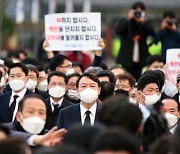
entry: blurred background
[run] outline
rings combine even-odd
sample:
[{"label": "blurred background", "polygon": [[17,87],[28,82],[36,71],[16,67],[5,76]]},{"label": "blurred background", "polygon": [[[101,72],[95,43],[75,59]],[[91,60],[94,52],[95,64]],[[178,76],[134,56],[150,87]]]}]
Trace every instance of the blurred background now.
[{"label": "blurred background", "polygon": [[[102,16],[102,36],[106,43],[106,59],[115,59],[118,53],[120,47],[120,43],[119,38],[115,35],[114,30],[117,23],[120,18],[127,16],[128,11],[131,7],[135,0],[0,0],[0,57],[6,57],[9,51],[14,51],[17,49],[22,49],[26,51],[28,55],[38,58],[38,53],[40,49],[41,43],[44,38],[44,15],[51,13],[76,12],[101,12]],[[178,16],[180,13],[180,0],[143,0],[147,8],[146,14],[146,18],[151,21],[151,22],[157,31],[159,29],[162,18],[163,13],[168,10],[172,10],[176,13],[178,21],[179,21],[180,16]],[[162,48],[158,45],[148,51],[152,54],[160,54]]]}]

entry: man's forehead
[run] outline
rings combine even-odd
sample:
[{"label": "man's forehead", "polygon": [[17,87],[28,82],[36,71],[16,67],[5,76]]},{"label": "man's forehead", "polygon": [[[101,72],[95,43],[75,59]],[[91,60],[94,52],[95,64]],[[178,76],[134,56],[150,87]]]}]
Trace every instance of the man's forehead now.
[{"label": "man's forehead", "polygon": [[37,110],[38,107],[45,108],[46,108],[44,102],[42,100],[35,98],[27,98],[25,101],[23,106],[25,107],[23,108],[31,108],[29,107],[36,108]]},{"label": "man's forehead", "polygon": [[150,83],[146,85],[145,84],[145,88],[153,88],[151,89],[158,88],[159,89],[158,85],[156,84],[158,83]]},{"label": "man's forehead", "polygon": [[178,105],[176,101],[172,99],[164,99],[162,102],[163,105],[166,106],[178,107]]},{"label": "man's forehead", "polygon": [[96,82],[89,78],[85,76],[80,79],[80,83],[85,83],[89,82],[97,84]]},{"label": "man's forehead", "polygon": [[13,73],[19,73],[23,72],[22,68],[18,67],[15,67],[10,69],[10,74]]}]

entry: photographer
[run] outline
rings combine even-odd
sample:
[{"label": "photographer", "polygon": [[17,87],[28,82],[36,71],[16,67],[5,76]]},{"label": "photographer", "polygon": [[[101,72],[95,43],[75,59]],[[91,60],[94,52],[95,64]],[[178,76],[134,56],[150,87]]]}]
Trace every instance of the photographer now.
[{"label": "photographer", "polygon": [[132,7],[132,8],[129,12],[127,18],[121,19],[116,29],[116,33],[120,36],[121,42],[121,48],[117,59],[117,63],[120,63],[123,67],[127,69],[127,71],[131,73],[136,79],[138,79],[141,73],[142,68],[145,64],[146,59],[149,55],[148,51],[148,47],[146,43],[147,38],[149,35],[154,36],[155,33],[153,28],[150,23],[146,20],[145,15],[146,6],[141,2],[135,2]]},{"label": "photographer", "polygon": [[154,43],[158,43],[156,42],[161,41],[162,43],[162,55],[165,61],[166,57],[166,51],[167,49],[176,48],[180,48],[180,33],[177,29],[177,24],[176,17],[175,13],[171,11],[168,11],[164,13],[162,23],[161,21],[161,26],[159,31],[155,37],[154,39]]}]

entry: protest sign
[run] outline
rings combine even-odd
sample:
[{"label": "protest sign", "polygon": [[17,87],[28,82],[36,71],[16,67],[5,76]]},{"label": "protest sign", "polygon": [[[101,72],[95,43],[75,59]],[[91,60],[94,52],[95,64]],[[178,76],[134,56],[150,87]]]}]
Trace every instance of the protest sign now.
[{"label": "protest sign", "polygon": [[101,36],[101,14],[99,13],[60,13],[56,14],[50,14],[45,16],[45,37],[49,44],[49,49],[55,51],[60,51],[91,50],[99,50],[100,48],[98,45],[98,40]]},{"label": "protest sign", "polygon": [[169,49],[167,50],[166,59],[166,63],[167,67],[166,78],[171,82],[175,84],[176,82],[176,77],[178,73],[179,75],[180,71],[180,49]]}]

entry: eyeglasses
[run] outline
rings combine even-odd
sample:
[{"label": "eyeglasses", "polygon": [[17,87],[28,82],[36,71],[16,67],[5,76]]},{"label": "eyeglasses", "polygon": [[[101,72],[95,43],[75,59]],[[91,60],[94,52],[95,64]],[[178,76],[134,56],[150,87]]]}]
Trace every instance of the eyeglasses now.
[{"label": "eyeglasses", "polygon": [[70,65],[62,66],[61,65],[59,66],[57,67],[66,68],[72,68],[72,65],[68,64]]}]

